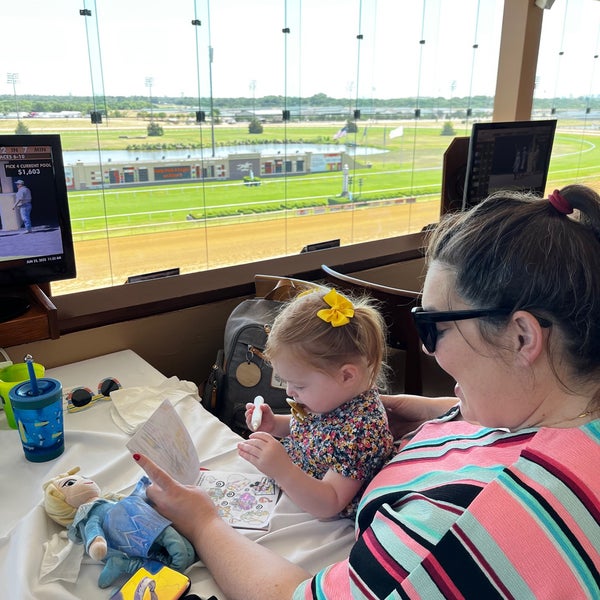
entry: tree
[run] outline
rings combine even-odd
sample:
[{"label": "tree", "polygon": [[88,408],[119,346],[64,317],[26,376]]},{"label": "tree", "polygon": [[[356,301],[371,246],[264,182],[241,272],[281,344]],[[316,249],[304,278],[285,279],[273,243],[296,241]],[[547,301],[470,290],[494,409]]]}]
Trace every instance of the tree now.
[{"label": "tree", "polygon": [[164,132],[162,126],[161,127],[158,123],[152,122],[148,124],[147,130],[148,136],[160,136],[164,135]]},{"label": "tree", "polygon": [[263,126],[257,118],[253,118],[250,122],[248,128],[249,133],[252,134],[262,134],[264,129]]},{"label": "tree", "polygon": [[444,123],[441,133],[442,136],[456,136],[455,131],[451,122],[448,121]]},{"label": "tree", "polygon": [[30,134],[30,131],[28,127],[24,122],[19,120],[19,121],[15,130],[15,134],[20,135],[26,135]]}]

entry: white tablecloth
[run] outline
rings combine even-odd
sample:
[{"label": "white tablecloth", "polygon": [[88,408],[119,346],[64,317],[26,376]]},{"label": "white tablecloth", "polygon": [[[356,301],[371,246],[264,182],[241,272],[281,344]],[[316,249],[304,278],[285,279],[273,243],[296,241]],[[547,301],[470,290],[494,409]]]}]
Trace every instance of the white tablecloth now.
[{"label": "white tablecloth", "polygon": [[[99,589],[96,582],[102,565],[95,563],[86,557],[76,583],[55,582],[42,584],[39,579],[44,543],[62,528],[47,517],[42,505],[42,483],[54,476],[79,465],[83,474],[95,480],[104,492],[112,491],[128,493],[143,473],[124,445],[130,437],[116,426],[111,418],[109,402],[98,402],[95,406],[79,413],[65,413],[65,453],[57,459],[44,463],[31,463],[25,459],[17,431],[9,428],[3,411],[0,411],[0,577],[3,597],[19,600],[92,600],[109,598],[116,588]],[[250,536],[312,572],[347,556],[353,540],[353,526],[349,520],[322,522],[301,511],[283,495],[275,511],[269,532],[245,532]],[[164,376],[132,351],[124,351],[47,371],[47,376],[61,380],[64,390],[81,385],[95,389],[102,378],[109,376],[117,377],[123,386],[156,386],[165,380]],[[186,424],[195,443],[203,467],[236,471],[252,471],[252,467],[237,456],[236,443],[240,438],[194,401],[184,400],[175,407]],[[190,592],[206,597],[214,594],[221,600],[225,599],[205,568],[195,564],[187,573],[193,582]]]}]

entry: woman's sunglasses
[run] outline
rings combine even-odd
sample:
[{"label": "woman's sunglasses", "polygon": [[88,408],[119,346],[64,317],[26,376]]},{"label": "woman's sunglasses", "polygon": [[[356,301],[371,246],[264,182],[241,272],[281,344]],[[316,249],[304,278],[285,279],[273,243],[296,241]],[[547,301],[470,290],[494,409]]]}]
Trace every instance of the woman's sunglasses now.
[{"label": "woman's sunglasses", "polygon": [[110,393],[122,387],[120,383],[116,378],[108,377],[99,382],[97,394],[94,394],[89,388],[83,387],[76,387],[67,394],[67,411],[72,413],[84,410],[94,405],[99,400],[110,400]]},{"label": "woman's sunglasses", "polygon": [[514,310],[504,308],[486,309],[474,309],[450,311],[426,311],[421,307],[414,307],[411,311],[419,336],[426,350],[430,353],[434,353],[438,337],[437,323],[442,322],[465,320],[485,317],[509,315]]}]

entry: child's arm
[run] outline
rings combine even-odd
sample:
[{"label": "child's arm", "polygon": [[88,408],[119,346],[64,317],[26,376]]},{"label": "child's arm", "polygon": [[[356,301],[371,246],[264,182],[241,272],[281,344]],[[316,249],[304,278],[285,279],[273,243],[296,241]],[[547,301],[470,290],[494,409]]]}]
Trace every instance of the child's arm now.
[{"label": "child's arm", "polygon": [[252,417],[254,410],[261,410],[262,414],[261,423],[256,431],[263,431],[269,433],[275,437],[280,438],[284,437],[290,433],[290,425],[291,415],[278,415],[274,414],[270,406],[266,404],[262,404],[258,409],[253,403],[247,403],[246,406],[245,418],[248,429],[253,432],[252,421]]},{"label": "child's arm", "polygon": [[281,443],[268,434],[263,433],[251,434],[249,439],[239,443],[238,447],[239,455],[254,465],[267,476],[273,478],[290,499],[302,509],[319,518],[327,518],[337,515],[349,504],[361,487],[362,481],[344,477],[332,470],[328,471],[323,479],[319,480],[309,475],[292,462]]}]

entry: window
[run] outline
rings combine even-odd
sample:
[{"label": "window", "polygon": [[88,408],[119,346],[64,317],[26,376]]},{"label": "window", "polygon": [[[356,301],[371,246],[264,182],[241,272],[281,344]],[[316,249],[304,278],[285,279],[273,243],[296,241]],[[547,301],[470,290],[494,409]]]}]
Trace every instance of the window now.
[{"label": "window", "polygon": [[[176,268],[182,273],[208,270],[236,263],[299,253],[304,246],[331,238],[333,230],[343,246],[417,231],[438,219],[443,154],[453,137],[469,135],[472,122],[492,117],[504,2],[500,0],[327,0],[228,0],[147,0],[144,4],[114,0],[82,0],[83,9],[66,0],[44,3],[22,0],[3,9],[3,26],[7,77],[0,103],[3,130],[25,127],[32,133],[58,130],[63,138],[79,279],[53,284],[54,294],[123,284],[130,276]],[[588,0],[568,0],[544,11],[543,52],[535,94],[534,117],[555,114],[575,130],[557,138],[556,156],[570,155],[566,165],[550,175],[549,187],[577,178],[593,181],[592,137],[598,124],[596,54],[599,3]],[[24,28],[34,44],[31,52],[19,52]]]}]

